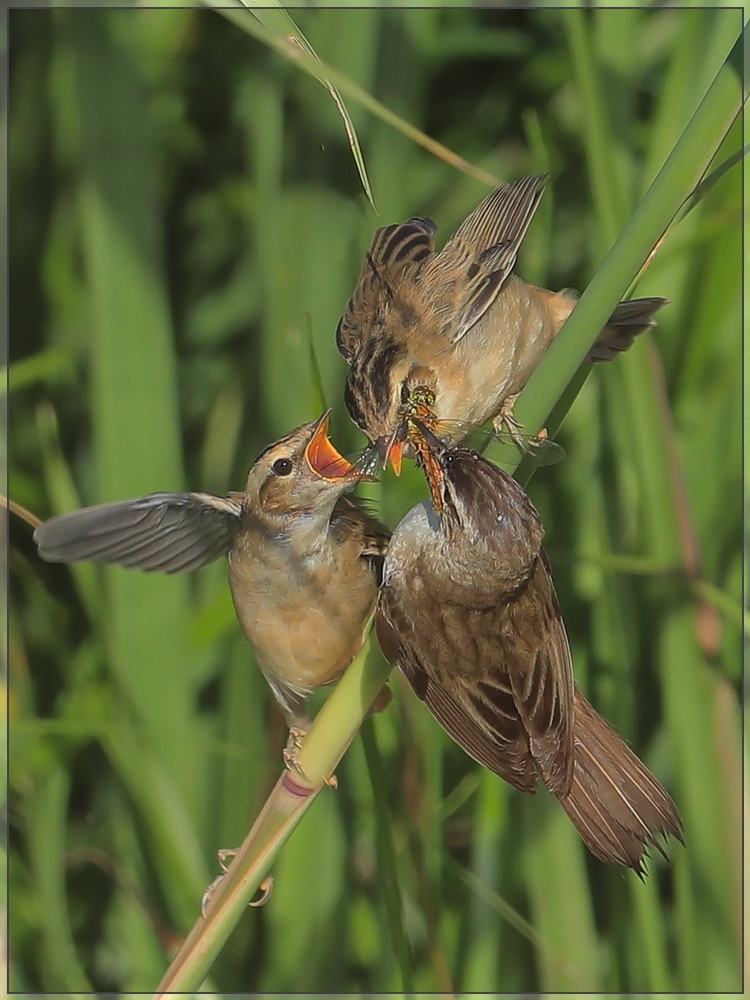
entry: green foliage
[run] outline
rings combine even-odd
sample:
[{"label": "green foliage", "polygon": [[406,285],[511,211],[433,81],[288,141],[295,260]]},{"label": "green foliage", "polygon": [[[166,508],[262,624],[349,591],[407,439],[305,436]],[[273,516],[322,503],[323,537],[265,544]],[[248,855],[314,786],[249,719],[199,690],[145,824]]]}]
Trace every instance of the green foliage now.
[{"label": "green foliage", "polygon": [[[519,274],[549,286],[586,288],[677,141],[741,30],[738,10],[320,9],[293,12],[315,52],[333,71],[360,143],[378,217],[367,202],[337,106],[318,80],[213,10],[13,10],[9,19],[10,322],[9,495],[43,518],[85,504],[186,487],[221,492],[238,488],[253,457],[270,441],[333,404],[334,440],[350,453],[363,443],[341,403],[345,368],[332,339],[373,228],[417,213],[433,216],[444,238],[488,190],[360,104],[356,87],[484,172],[503,178],[549,168],[553,180],[520,255]],[[671,865],[655,856],[646,883],[592,860],[546,792],[526,799],[477,767],[451,743],[395,673],[394,702],[338,767],[339,791],[324,790],[275,864],[276,891],[266,909],[248,910],[212,972],[214,988],[229,991],[435,991],[722,992],[741,988],[741,753],[739,690],[741,643],[741,186],[736,163],[668,233],[636,285],[637,294],[668,296],[657,331],[588,379],[559,433],[569,459],[536,475],[529,488],[547,527],[547,543],[581,686],[671,789],[685,819],[687,847],[670,846]],[[232,614],[223,564],[183,579],[40,563],[25,524],[11,520],[9,633],[11,986],[28,991],[150,991],[199,912],[200,896],[217,871],[215,851],[241,842],[279,770],[285,730]],[[426,492],[418,472],[368,488],[391,525]],[[716,167],[740,150],[741,133],[735,125],[715,160]]]}]

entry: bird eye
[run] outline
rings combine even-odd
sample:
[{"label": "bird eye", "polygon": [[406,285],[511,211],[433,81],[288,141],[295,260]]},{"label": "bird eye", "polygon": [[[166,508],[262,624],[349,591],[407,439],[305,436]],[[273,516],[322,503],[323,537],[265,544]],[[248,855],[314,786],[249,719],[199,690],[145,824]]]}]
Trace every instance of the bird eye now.
[{"label": "bird eye", "polygon": [[276,475],[282,476],[286,476],[290,474],[292,470],[292,461],[287,458],[280,458],[273,463],[272,470]]}]

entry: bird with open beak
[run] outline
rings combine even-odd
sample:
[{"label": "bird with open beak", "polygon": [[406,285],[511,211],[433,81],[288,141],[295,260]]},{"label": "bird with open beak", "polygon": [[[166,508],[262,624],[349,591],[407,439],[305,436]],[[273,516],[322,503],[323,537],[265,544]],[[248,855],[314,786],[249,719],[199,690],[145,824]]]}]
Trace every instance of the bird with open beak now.
[{"label": "bird with open beak", "polygon": [[[397,470],[407,441],[399,429],[405,411],[418,398],[432,397],[431,409],[436,422],[476,427],[492,419],[498,431],[505,425],[521,448],[520,426],[513,416],[514,402],[577,303],[570,289],[555,292],[527,283],[514,273],[517,253],[543,194],[548,175],[535,175],[499,185],[462,223],[440,251],[435,249],[436,224],[421,216],[376,230],[357,282],[337,329],[336,344],[349,366],[344,400],[352,418]],[[609,361],[628,348],[639,333],[655,326],[652,315],[668,301],[663,298],[640,298],[620,303],[589,352],[587,361]],[[458,444],[463,436],[452,434],[452,444]]]},{"label": "bird with open beak", "polygon": [[642,875],[644,857],[651,844],[662,850],[659,836],[682,839],[680,814],[668,793],[575,686],[568,641],[542,541],[545,530],[530,499],[513,478],[472,450],[449,448],[417,422],[411,428],[411,440],[426,473],[432,499],[413,508],[395,529],[386,557],[377,618],[377,635],[386,659],[400,667],[413,688],[448,734],[471,756],[522,792],[533,792],[539,777],[556,797],[591,852],[604,862],[625,864]]},{"label": "bird with open beak", "polygon": [[197,569],[223,555],[228,555],[230,587],[237,615],[262,670],[296,737],[310,726],[303,706],[312,689],[337,681],[362,646],[366,626],[375,606],[390,529],[370,516],[361,499],[345,495],[360,479],[370,479],[338,453],[328,438],[329,412],[317,420],[299,427],[261,452],[250,470],[244,490],[223,497],[202,493],[157,493],[141,498],[87,508],[45,522],[33,533],[41,558],[55,562],[91,561],[170,573]]}]

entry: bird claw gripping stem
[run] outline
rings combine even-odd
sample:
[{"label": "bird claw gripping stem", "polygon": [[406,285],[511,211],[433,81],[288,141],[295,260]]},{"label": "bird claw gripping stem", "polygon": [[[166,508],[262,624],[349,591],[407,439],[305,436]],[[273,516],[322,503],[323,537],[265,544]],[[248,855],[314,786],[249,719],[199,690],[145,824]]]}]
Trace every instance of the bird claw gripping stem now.
[{"label": "bird claw gripping stem", "polygon": [[[284,764],[289,774],[284,786],[295,795],[307,794],[315,788],[300,764],[299,757],[306,735],[306,730],[296,727],[292,727],[289,732],[287,744],[282,754]],[[337,776],[333,774],[323,778],[323,783],[330,788],[337,789],[338,785]],[[295,781],[292,775],[296,772],[309,787],[305,788]]]},{"label": "bird claw gripping stem", "polygon": [[[214,878],[201,897],[201,915],[205,920],[207,908],[216,890],[225,877],[231,862],[237,854],[237,849],[218,849],[217,856],[222,871]],[[264,906],[269,901],[273,891],[275,879],[269,873],[261,882],[258,888],[261,895],[247,904],[251,907],[256,908]]]}]

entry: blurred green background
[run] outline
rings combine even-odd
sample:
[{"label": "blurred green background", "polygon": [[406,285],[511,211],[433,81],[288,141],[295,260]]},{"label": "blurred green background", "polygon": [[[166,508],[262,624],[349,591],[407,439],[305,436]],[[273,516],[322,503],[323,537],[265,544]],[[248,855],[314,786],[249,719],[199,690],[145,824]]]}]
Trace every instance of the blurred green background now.
[{"label": "blurred green background", "polygon": [[[559,434],[569,458],[532,480],[581,686],[670,789],[684,816],[687,846],[669,845],[670,864],[655,856],[646,882],[591,859],[546,791],[527,799],[478,767],[450,742],[396,674],[392,707],[368,726],[384,772],[377,804],[359,739],[339,767],[339,791],[322,794],[275,865],[276,890],[265,909],[248,911],[212,972],[219,991],[557,991],[724,992],[741,989],[742,762],[739,691],[743,623],[741,529],[741,171],[735,163],[663,242],[636,288],[673,301],[626,357],[592,373]],[[320,386],[334,413],[333,438],[344,452],[364,444],[341,403],[345,369],[332,338],[374,228],[418,214],[436,218],[443,240],[489,190],[348,99],[379,215],[367,204],[337,108],[321,84],[214,10],[11,10],[10,15],[9,174],[10,255],[9,496],[43,518],[87,504],[181,488],[219,492],[240,488],[252,459],[267,443],[322,411]],[[239,844],[279,771],[285,729],[232,613],[223,562],[186,578],[42,564],[27,525],[11,517],[9,623],[9,916],[12,989],[66,992],[150,990],[198,913],[201,894],[217,870],[215,851]],[[293,15],[321,58],[412,124],[499,179],[549,169],[552,180],[518,261],[521,276],[552,288],[584,288],[677,139],[741,29],[739,10],[485,10],[297,9]],[[426,492],[418,473],[368,488],[390,526]],[[404,928],[394,927],[385,906],[384,828],[394,849]],[[724,161],[741,148],[736,125],[716,160]]]}]

